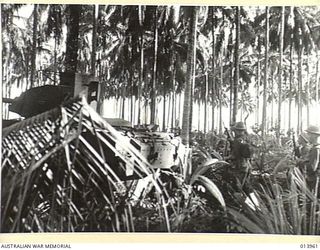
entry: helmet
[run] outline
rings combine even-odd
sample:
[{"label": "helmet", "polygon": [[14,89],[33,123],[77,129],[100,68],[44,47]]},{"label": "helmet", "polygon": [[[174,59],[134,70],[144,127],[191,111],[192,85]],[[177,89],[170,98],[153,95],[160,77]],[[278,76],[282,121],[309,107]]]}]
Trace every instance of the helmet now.
[{"label": "helmet", "polygon": [[319,127],[312,125],[308,127],[306,131],[305,129],[306,132],[311,134],[315,134],[319,136],[320,136],[320,131]]},{"label": "helmet", "polygon": [[246,127],[244,123],[242,122],[238,122],[236,123],[232,126],[232,130],[246,130]]}]

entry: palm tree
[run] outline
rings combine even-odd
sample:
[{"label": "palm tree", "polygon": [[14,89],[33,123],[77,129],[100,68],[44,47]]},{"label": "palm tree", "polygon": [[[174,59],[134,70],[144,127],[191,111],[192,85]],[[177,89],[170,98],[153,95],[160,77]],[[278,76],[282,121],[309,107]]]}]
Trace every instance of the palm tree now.
[{"label": "palm tree", "polygon": [[195,73],[195,63],[196,45],[197,23],[197,7],[187,7],[190,13],[189,30],[189,41],[187,58],[187,79],[185,88],[184,99],[183,112],[182,129],[181,133],[182,143],[188,147],[189,143],[189,136],[190,130],[192,125],[190,121],[190,115],[192,107],[191,104],[193,102],[192,95],[194,83]]},{"label": "palm tree", "polygon": [[236,34],[235,55],[234,53],[235,59],[235,72],[234,77],[233,96],[233,108],[232,119],[232,123],[235,123],[237,119],[238,103],[238,99],[239,79],[239,63],[240,65],[239,59],[240,39],[240,23],[241,17],[240,10],[240,6],[237,6],[236,9]]},{"label": "palm tree", "polygon": [[290,13],[288,19],[288,24],[290,32],[290,54],[289,58],[290,62],[290,66],[289,85],[289,106],[288,125],[288,131],[290,131],[291,127],[292,108],[292,95],[293,77],[293,52],[294,54],[293,45],[293,27],[294,23],[293,14],[293,7],[290,7]]},{"label": "palm tree", "polygon": [[139,6],[139,15],[140,35],[140,69],[139,74],[138,93],[138,121],[137,121],[139,126],[141,122],[141,114],[140,110],[141,106],[141,100],[142,94],[141,92],[143,84],[144,63],[144,32],[143,25],[145,13],[144,14],[145,10],[144,6],[140,5]]},{"label": "palm tree", "polygon": [[155,11],[154,26],[154,55],[153,68],[151,96],[151,123],[153,124],[155,123],[156,103],[156,90],[157,74],[157,70],[158,50],[158,9],[157,6]]},{"label": "palm tree", "polygon": [[269,46],[269,8],[267,5],[265,11],[266,12],[266,16],[265,18],[266,22],[265,27],[265,63],[264,74],[263,93],[263,101],[262,118],[262,122],[261,127],[262,135],[264,136],[266,132],[266,128],[267,100],[267,90],[268,74],[268,70]]},{"label": "palm tree", "polygon": [[46,22],[47,26],[45,30],[45,35],[46,33],[47,40],[50,40],[52,35],[53,35],[54,43],[54,52],[52,66],[53,64],[53,84],[56,85],[57,83],[57,75],[59,66],[58,63],[58,56],[59,46],[62,40],[62,33],[63,35],[62,29],[64,20],[63,19],[63,14],[65,7],[62,5],[55,4],[53,5],[49,5],[48,13],[48,17]]},{"label": "palm tree", "polygon": [[93,4],[93,9],[92,22],[93,26],[92,31],[92,43],[91,68],[91,73],[94,77],[96,74],[96,59],[97,35],[97,27],[99,10],[99,6],[100,5],[96,4],[94,6]]},{"label": "palm tree", "polygon": [[68,78],[73,80],[62,81],[66,84],[70,85],[70,83],[74,82],[74,74],[75,74],[77,70],[78,58],[78,50],[79,46],[78,42],[79,32],[79,24],[82,5],[68,5],[67,8],[68,17],[67,22],[67,30],[66,49],[66,53],[64,65],[65,67],[65,71],[68,76]]},{"label": "palm tree", "polygon": [[280,141],[281,122],[281,113],[282,93],[282,87],[283,63],[283,50],[284,36],[285,8],[283,7],[281,7],[281,18],[279,44],[279,50],[280,56],[279,61],[280,59],[279,65],[278,78],[279,76],[278,91],[278,119],[277,136]]},{"label": "palm tree", "polygon": [[37,41],[38,33],[37,35],[38,19],[38,4],[34,4],[33,17],[33,25],[32,38],[33,36],[32,43],[31,62],[31,70],[30,77],[31,89],[35,84],[35,76],[36,64],[37,46]]},{"label": "palm tree", "polygon": [[216,57],[216,49],[215,40],[216,40],[215,36],[216,20],[215,11],[215,7],[211,6],[210,8],[211,12],[211,16],[212,30],[211,29],[212,35],[212,53],[211,66],[211,70],[212,78],[211,76],[212,81],[211,86],[211,90],[212,110],[212,125],[211,130],[214,131],[215,129],[215,121],[214,123],[215,117],[215,112],[216,100],[215,100],[217,96],[216,93],[216,74],[215,70],[216,64],[215,65]]}]

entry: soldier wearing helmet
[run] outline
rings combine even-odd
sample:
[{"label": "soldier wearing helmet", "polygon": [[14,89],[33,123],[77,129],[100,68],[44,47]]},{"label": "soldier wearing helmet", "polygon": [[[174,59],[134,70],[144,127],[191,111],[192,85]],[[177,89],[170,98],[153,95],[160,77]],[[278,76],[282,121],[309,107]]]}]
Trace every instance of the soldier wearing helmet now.
[{"label": "soldier wearing helmet", "polygon": [[305,133],[303,133],[299,135],[298,140],[298,146],[296,154],[296,156],[302,159],[305,159],[308,155],[309,152],[311,148],[311,146],[308,139],[308,135]]},{"label": "soldier wearing helmet", "polygon": [[306,130],[308,137],[308,139],[311,145],[311,148],[308,155],[306,164],[307,184],[312,191],[315,187],[318,180],[320,176],[320,169],[319,165],[320,157],[320,131],[319,127],[315,126],[309,126],[307,130]]},{"label": "soldier wearing helmet", "polygon": [[231,128],[234,133],[234,139],[232,143],[231,154],[230,159],[233,166],[233,171],[236,177],[240,182],[241,187],[247,192],[249,187],[248,184],[249,178],[251,171],[251,163],[250,165],[251,152],[249,144],[247,141],[247,130],[245,124],[242,122],[237,122]]}]

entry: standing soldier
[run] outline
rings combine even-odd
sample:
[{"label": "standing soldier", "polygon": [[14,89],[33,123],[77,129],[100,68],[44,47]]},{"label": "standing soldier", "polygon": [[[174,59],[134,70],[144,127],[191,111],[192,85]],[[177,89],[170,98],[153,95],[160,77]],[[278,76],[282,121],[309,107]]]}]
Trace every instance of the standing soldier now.
[{"label": "standing soldier", "polygon": [[247,141],[247,130],[245,124],[242,122],[238,122],[231,128],[234,133],[234,140],[232,141],[231,154],[228,158],[231,162],[233,166],[232,173],[236,179],[239,179],[241,187],[245,192],[250,193],[249,179],[251,172],[251,163],[250,165],[251,152],[249,144]]},{"label": "standing soldier", "polygon": [[299,135],[298,141],[298,145],[296,146],[294,141],[294,154],[296,158],[297,156],[297,166],[306,178],[307,175],[306,164],[308,161],[308,159],[309,153],[312,146],[309,142],[307,138],[308,138],[308,135],[304,133],[303,133]]},{"label": "standing soldier", "polygon": [[320,169],[319,165],[320,155],[320,131],[319,127],[315,126],[310,126],[306,131],[308,134],[308,138],[311,145],[311,148],[309,152],[306,164],[306,169],[307,179],[306,177],[307,184],[310,190],[314,190],[319,179],[320,175]]}]

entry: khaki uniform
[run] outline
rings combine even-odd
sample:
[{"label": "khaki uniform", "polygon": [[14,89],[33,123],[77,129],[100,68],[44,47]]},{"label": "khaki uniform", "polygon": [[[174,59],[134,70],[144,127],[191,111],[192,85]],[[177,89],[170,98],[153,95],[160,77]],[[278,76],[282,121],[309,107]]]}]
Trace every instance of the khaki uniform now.
[{"label": "khaki uniform", "polygon": [[305,146],[299,146],[297,149],[297,156],[302,159],[306,159],[307,158],[310,151],[312,147],[313,146],[307,145],[303,145]]},{"label": "khaki uniform", "polygon": [[244,191],[250,191],[248,190],[249,188],[248,183],[251,172],[251,166],[249,161],[251,157],[251,152],[249,144],[248,144],[245,139],[245,135],[240,137],[236,137],[233,142],[232,144],[231,151],[231,157],[230,159],[232,164],[232,168],[231,171],[235,178],[237,178],[240,182],[241,187],[247,190]]},{"label": "khaki uniform", "polygon": [[317,178],[320,178],[320,169],[319,165],[320,159],[320,145],[313,145],[308,155],[308,161],[306,165],[306,179],[308,186],[311,189],[309,190],[314,190],[314,189],[316,185]]}]

